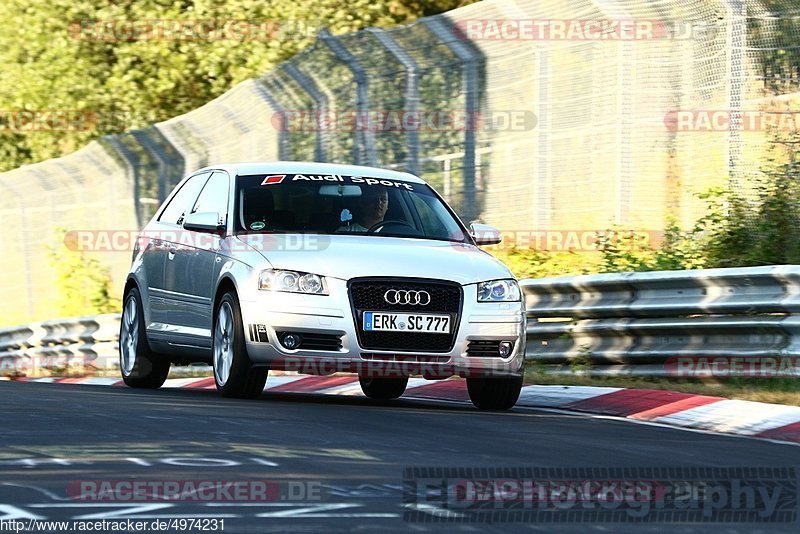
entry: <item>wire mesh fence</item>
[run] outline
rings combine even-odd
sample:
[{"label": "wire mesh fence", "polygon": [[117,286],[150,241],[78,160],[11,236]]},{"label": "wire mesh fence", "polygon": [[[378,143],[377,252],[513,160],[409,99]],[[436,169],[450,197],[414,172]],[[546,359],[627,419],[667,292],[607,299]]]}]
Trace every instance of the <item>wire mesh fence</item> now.
[{"label": "wire mesh fence", "polygon": [[[0,212],[5,219],[0,284],[0,324],[52,316],[54,274],[47,248],[57,229],[124,230],[140,228],[185,172],[222,161],[309,160],[365,164],[406,170],[421,175],[440,191],[466,221],[479,220],[512,231],[598,231],[615,224],[659,232],[671,216],[687,225],[703,213],[704,204],[694,196],[712,186],[730,184],[747,191],[760,170],[771,133],[762,120],[751,120],[757,110],[791,112],[800,77],[800,11],[791,0],[671,0],[660,2],[635,0],[488,0],[402,27],[335,36],[323,30],[312,46],[264,76],[242,83],[201,108],[150,127],[105,137],[73,154],[0,174]],[[120,283],[130,259],[129,251],[97,255]]]}]

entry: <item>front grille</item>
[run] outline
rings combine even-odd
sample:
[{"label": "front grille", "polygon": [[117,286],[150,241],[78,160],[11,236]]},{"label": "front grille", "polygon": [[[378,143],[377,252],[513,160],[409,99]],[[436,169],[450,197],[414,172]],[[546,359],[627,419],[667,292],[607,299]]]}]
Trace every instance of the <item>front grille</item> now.
[{"label": "front grille", "polygon": [[[293,332],[301,336],[301,343],[296,349],[330,351],[339,351],[342,347],[342,335],[298,332]],[[280,331],[276,333],[279,339],[289,332]]]},{"label": "front grille", "polygon": [[467,355],[473,357],[500,357],[499,352],[499,346],[502,341],[484,340],[473,340],[468,343],[467,351]]},{"label": "front grille", "polygon": [[[350,301],[353,308],[356,330],[360,347],[369,350],[393,350],[415,352],[449,352],[454,344],[459,324],[463,294],[461,286],[456,283],[415,279],[362,279],[351,280],[348,285]],[[363,311],[384,311],[433,314],[449,314],[451,323],[451,334],[395,332],[363,332]],[[430,294],[430,303],[426,305],[394,304],[387,303],[383,296],[391,289],[426,291]]]}]

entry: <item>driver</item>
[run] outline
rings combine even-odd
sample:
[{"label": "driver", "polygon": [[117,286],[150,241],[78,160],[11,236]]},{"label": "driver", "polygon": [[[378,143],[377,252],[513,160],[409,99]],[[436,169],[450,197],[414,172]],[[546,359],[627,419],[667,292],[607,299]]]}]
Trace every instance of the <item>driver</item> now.
[{"label": "driver", "polygon": [[362,194],[356,214],[355,220],[339,227],[337,231],[348,232],[360,232],[364,233],[383,220],[388,209],[388,192],[386,188],[379,186],[370,186],[368,187],[362,187]]}]

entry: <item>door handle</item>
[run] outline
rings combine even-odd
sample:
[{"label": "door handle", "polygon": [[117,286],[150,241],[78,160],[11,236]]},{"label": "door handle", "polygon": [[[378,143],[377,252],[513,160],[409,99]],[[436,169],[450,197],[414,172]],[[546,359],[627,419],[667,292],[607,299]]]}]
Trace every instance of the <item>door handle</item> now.
[{"label": "door handle", "polygon": [[172,246],[168,249],[168,257],[170,260],[174,259],[177,249],[176,247]]}]

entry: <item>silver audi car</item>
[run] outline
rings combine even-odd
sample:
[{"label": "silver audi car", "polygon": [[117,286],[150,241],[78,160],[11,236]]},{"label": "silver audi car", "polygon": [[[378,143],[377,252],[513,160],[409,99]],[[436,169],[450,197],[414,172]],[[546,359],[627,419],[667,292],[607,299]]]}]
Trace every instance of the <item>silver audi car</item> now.
[{"label": "silver audi car", "polygon": [[120,368],[125,383],[131,387],[158,388],[165,382],[171,364],[211,363],[217,388],[224,396],[250,398],[261,395],[270,369],[312,374],[357,373],[365,395],[376,400],[401,397],[412,374],[435,380],[458,376],[465,377],[471,401],[480,409],[508,409],[516,403],[522,384],[526,319],[520,287],[507,267],[477,246],[500,243],[500,233],[494,228],[474,223],[468,230],[436,191],[415,175],[369,167],[295,162],[222,164],[202,169],[182,179],[139,236],[124,291],[120,338]]}]

